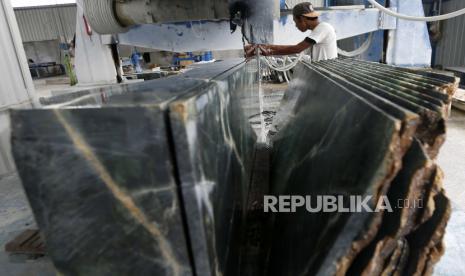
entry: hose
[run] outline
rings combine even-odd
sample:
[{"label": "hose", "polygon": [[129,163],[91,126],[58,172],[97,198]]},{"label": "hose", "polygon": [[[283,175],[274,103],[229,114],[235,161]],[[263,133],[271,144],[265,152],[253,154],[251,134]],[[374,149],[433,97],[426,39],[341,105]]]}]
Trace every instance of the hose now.
[{"label": "hose", "polygon": [[[293,59],[295,59],[294,61],[290,56],[286,56],[282,59],[277,58],[273,57],[267,57],[261,56],[261,60],[265,62],[269,69],[280,72],[282,72],[287,83],[289,83],[291,78],[288,74],[289,74],[290,70],[292,69],[302,60],[303,54],[301,54]],[[288,60],[289,62],[290,60],[290,64],[286,64]],[[280,63],[281,61],[282,65]]]},{"label": "hose", "polygon": [[452,12],[448,14],[436,16],[424,17],[411,16],[398,13],[391,10],[385,7],[380,4],[375,0],[368,0],[371,4],[381,11],[385,13],[394,17],[406,20],[414,21],[431,22],[450,19],[465,14],[465,8]]},{"label": "hose", "polygon": [[[284,77],[286,82],[288,83],[290,82],[290,78],[289,80],[287,73],[290,71],[286,71],[281,73],[285,76]],[[283,66],[286,66],[286,63],[288,59],[292,62],[292,60],[288,57],[284,57],[283,61],[282,59]]]},{"label": "hose", "polygon": [[370,33],[369,36],[363,44],[357,49],[353,51],[349,52],[343,50],[339,48],[338,49],[338,54],[345,57],[354,57],[358,56],[367,51],[370,47],[372,42],[373,34],[374,33]]},{"label": "hose", "polygon": [[275,71],[284,72],[288,71],[294,68],[302,59],[304,55],[304,54],[302,51],[297,57],[295,60],[288,64],[284,63],[284,65],[279,65],[277,62],[270,59],[266,57],[263,57],[263,59],[268,66],[269,67]]},{"label": "hose", "polygon": [[[290,75],[290,69],[289,71],[283,72],[285,79],[287,83],[290,83],[291,78],[292,79]],[[292,59],[290,57],[286,57],[284,61],[285,63],[286,61],[287,60],[288,60],[292,62]]]}]

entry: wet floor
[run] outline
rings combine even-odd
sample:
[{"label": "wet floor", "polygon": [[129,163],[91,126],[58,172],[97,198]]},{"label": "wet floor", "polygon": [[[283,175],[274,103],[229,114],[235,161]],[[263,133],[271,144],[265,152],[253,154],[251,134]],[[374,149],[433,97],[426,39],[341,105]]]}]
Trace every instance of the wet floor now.
[{"label": "wet floor", "polygon": [[[265,132],[269,131],[272,125],[273,118],[276,114],[287,87],[287,83],[278,84],[263,82],[262,87],[264,96],[264,100],[263,113],[265,124]],[[250,122],[252,127],[258,135],[260,135],[261,129],[261,121],[259,103],[259,99],[258,94],[256,97],[244,99],[243,104],[244,111]]]}]

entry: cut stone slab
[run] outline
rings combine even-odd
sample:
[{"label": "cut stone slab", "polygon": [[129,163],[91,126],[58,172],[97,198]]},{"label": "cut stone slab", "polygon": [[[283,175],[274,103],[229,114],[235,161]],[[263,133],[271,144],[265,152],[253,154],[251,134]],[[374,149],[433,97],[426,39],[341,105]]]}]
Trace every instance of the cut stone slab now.
[{"label": "cut stone slab", "polygon": [[419,142],[415,140],[409,150],[405,155],[402,162],[402,168],[392,183],[387,194],[390,203],[395,205],[393,206],[393,212],[384,212],[382,224],[375,239],[359,254],[351,266],[349,274],[354,275],[379,275],[393,260],[393,256],[397,247],[393,247],[403,242],[410,233],[422,223],[420,216],[421,211],[428,200],[425,195],[428,183],[431,179],[432,172],[436,169],[433,163],[427,156]]},{"label": "cut stone slab", "polygon": [[[378,275],[429,274],[443,252],[442,241],[450,207],[441,187],[442,173],[433,161],[445,137],[445,120],[456,79],[353,60],[338,60],[299,65],[274,121],[270,145],[257,145],[257,136],[250,124],[260,112],[258,105],[258,65],[238,59],[197,66],[182,75],[131,85],[113,86],[44,99],[45,108],[35,110],[17,110],[12,112],[14,153],[23,184],[57,270],[63,275],[289,275]],[[425,208],[402,209],[392,212],[310,213],[302,208],[293,213],[268,214],[261,211],[264,205],[259,200],[265,193],[278,196],[338,196],[347,200],[352,196],[372,196],[368,204],[374,210],[380,198],[422,200]]]},{"label": "cut stone slab", "polygon": [[323,68],[342,77],[348,81],[364,88],[380,96],[389,100],[398,105],[418,114],[421,118],[421,122],[418,128],[415,136],[423,142],[430,157],[434,159],[437,155],[440,148],[445,140],[445,118],[447,115],[448,109],[447,105],[437,106],[415,97],[415,96],[408,93],[402,92],[377,82],[365,79],[362,75],[358,75],[352,72],[349,74],[347,70],[343,70],[338,67],[321,61],[318,66]]},{"label": "cut stone slab", "polygon": [[101,275],[158,274],[188,275],[192,272],[184,232],[179,197],[167,142],[164,114],[159,107],[142,108],[76,109],[12,111],[13,131],[13,152],[24,187],[38,224],[45,239],[47,252],[52,259],[57,270],[64,275]]},{"label": "cut stone slab", "polygon": [[234,60],[195,68],[185,75],[166,78],[128,86],[124,89],[119,86],[51,98],[45,109],[31,110],[17,110],[12,112],[14,154],[23,183],[36,218],[47,243],[47,249],[58,271],[63,274],[102,275],[180,275],[225,273],[237,264],[233,261],[239,246],[233,242],[242,222],[256,137],[241,109],[240,98],[242,90],[256,80],[256,74],[245,73],[243,60]]},{"label": "cut stone slab", "polygon": [[[290,115],[288,120],[273,139],[271,174],[271,190],[273,195],[299,195],[303,196],[332,195],[370,195],[374,197],[371,207],[385,191],[400,167],[400,144],[399,137],[401,122],[318,72],[309,69],[301,71],[301,75],[296,76],[283,107]],[[352,258],[368,239],[375,236],[379,218],[375,215],[368,213],[310,213],[301,209],[294,213],[277,213],[274,218],[273,241],[269,259],[270,273],[277,275],[287,274],[292,275],[309,274],[332,275],[345,267],[346,258]],[[364,129],[371,129],[370,135],[366,135]]]},{"label": "cut stone slab", "polygon": [[459,86],[460,82],[460,79],[454,76],[440,74],[419,69],[419,70],[401,67],[397,67],[389,65],[373,62],[365,61],[354,59],[347,59],[347,61],[352,62],[356,62],[364,66],[372,67],[392,73],[396,73],[425,82],[439,86],[443,87],[446,91],[449,96],[453,96],[453,95]]},{"label": "cut stone slab", "polygon": [[436,208],[432,217],[425,223],[408,237],[410,252],[405,272],[408,275],[432,275],[434,264],[436,264],[444,253],[445,247],[444,249],[443,239],[448,220],[449,220],[451,212],[451,206],[449,201],[442,190],[434,199]]},{"label": "cut stone slab", "polygon": [[247,89],[256,81],[256,74],[248,72],[243,65],[235,70],[231,70],[215,78],[209,86],[201,92],[188,93],[170,104],[170,112],[171,134],[176,155],[176,159],[187,216],[187,222],[193,250],[196,270],[198,275],[206,275],[225,274],[236,275],[239,267],[240,234],[244,224],[251,173],[257,137],[242,109],[242,98],[249,97]]},{"label": "cut stone slab", "polygon": [[305,65],[315,70],[316,70],[322,74],[348,89],[353,93],[358,95],[396,119],[400,120],[402,123],[400,138],[400,143],[402,154],[405,154],[408,149],[409,149],[412,142],[412,138],[415,134],[421,121],[420,116],[380,96],[375,94],[364,88],[348,81],[338,75],[314,65],[308,64]]}]

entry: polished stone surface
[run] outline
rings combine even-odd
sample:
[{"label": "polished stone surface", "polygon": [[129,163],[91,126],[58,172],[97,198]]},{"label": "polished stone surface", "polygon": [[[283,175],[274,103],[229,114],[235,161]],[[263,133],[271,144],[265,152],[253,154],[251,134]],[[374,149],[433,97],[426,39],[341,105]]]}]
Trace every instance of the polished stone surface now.
[{"label": "polished stone surface", "polygon": [[[275,214],[272,219],[274,223],[268,272],[274,275],[342,275],[347,272],[351,275],[377,275],[394,273],[430,271],[442,254],[440,246],[450,209],[447,199],[440,190],[442,179],[434,161],[445,138],[445,119],[448,113],[452,94],[456,87],[456,79],[431,73],[417,74],[410,70],[352,60],[333,60],[306,64],[295,69],[297,73],[288,90],[281,108],[274,119],[274,132],[270,136],[273,146],[272,152],[271,183],[272,192],[276,195],[360,195],[375,191],[375,196],[387,195],[391,203],[402,200],[427,202],[425,207],[403,208],[392,213],[348,214],[340,213],[314,214],[301,210],[291,214]],[[415,242],[421,235],[419,231],[426,228],[434,238],[434,243]],[[369,120],[377,120],[399,124],[401,128],[390,128]],[[360,143],[390,143],[390,147],[377,146],[370,150],[367,144],[360,148]],[[378,172],[373,160],[368,167],[364,162],[378,157]],[[418,260],[412,260],[409,251],[414,251]],[[373,177],[363,180],[359,178],[371,173]],[[440,200],[442,206],[435,206],[434,201]],[[380,177],[384,180],[376,182],[376,177]],[[382,135],[376,140],[373,135]],[[364,136],[358,139],[348,137]]]},{"label": "polished stone surface", "polygon": [[420,69],[415,69],[400,67],[393,66],[379,63],[375,62],[364,61],[356,59],[344,59],[344,61],[349,63],[361,65],[370,68],[385,72],[399,76],[408,77],[409,79],[418,80],[422,82],[445,88],[448,93],[453,91],[448,89],[456,89],[458,84],[460,80],[455,77],[450,75],[440,74]]},{"label": "polished stone surface", "polygon": [[256,80],[256,74],[246,72],[242,60],[231,60],[194,68],[186,74],[128,86],[123,89],[119,86],[52,98],[43,110],[20,110],[12,112],[14,154],[24,187],[39,225],[45,237],[48,251],[58,271],[66,275],[178,275],[227,273],[237,267],[238,248],[234,241],[239,234],[247,193],[256,137],[242,110],[241,99],[248,96],[240,94]]},{"label": "polished stone surface", "polygon": [[[343,195],[373,195],[377,198],[379,192],[398,169],[399,153],[397,152],[401,122],[391,117],[335,82],[327,79],[321,74],[312,70],[301,70],[301,75],[296,76],[291,85],[281,111],[290,117],[287,121],[283,121],[278,133],[273,139],[271,174],[271,192],[276,195]],[[299,210],[295,214],[276,214],[269,263],[269,272],[274,275],[294,275],[319,273],[326,275],[335,273],[337,269],[337,261],[350,253],[354,240],[367,234],[374,219],[374,215],[363,213],[344,214],[340,213],[309,213],[304,210]],[[312,80],[311,84],[305,80]]]},{"label": "polished stone surface", "polygon": [[[230,60],[197,67],[181,75],[138,84],[86,91],[48,99],[45,109],[13,111],[14,151],[21,177],[39,225],[45,235],[50,255],[60,273],[67,275],[322,275],[369,272],[373,274],[429,271],[443,252],[441,244],[450,210],[448,200],[441,189],[441,173],[433,161],[445,137],[445,120],[455,79],[354,60],[331,61],[300,65],[278,111],[277,106],[282,94],[269,99],[265,125],[273,124],[269,145],[257,145],[257,137],[251,123],[256,126],[261,113],[258,106],[257,63]],[[313,196],[320,195],[371,195],[375,198],[367,204],[373,208],[379,196],[386,195],[392,200],[400,198],[427,200],[425,209],[397,210],[393,213],[309,213],[301,208],[295,213],[265,214],[260,200],[264,194]]]},{"label": "polished stone surface", "polygon": [[410,92],[410,94],[415,95],[421,98],[434,103],[439,103],[443,102],[445,103],[450,102],[451,99],[442,86],[427,83],[424,78],[420,80],[408,77],[409,76],[402,76],[388,72],[371,68],[367,68],[364,64],[354,63],[349,60],[338,60],[336,61],[330,61],[330,63],[340,66],[341,68],[350,69],[355,72],[362,74],[367,78],[372,78],[381,83],[402,90]]},{"label": "polished stone surface", "polygon": [[402,153],[406,153],[412,142],[412,138],[416,133],[421,122],[421,117],[417,114],[384,98],[380,95],[375,94],[369,90],[357,85],[342,78],[338,75],[320,67],[309,64],[307,66],[329,78],[348,89],[353,93],[361,97],[394,118],[401,121],[402,124],[400,136],[400,144]]},{"label": "polished stone surface", "polygon": [[409,88],[404,88],[400,85],[396,84],[392,84],[388,82],[381,80],[375,77],[366,77],[364,73],[357,72],[356,70],[349,70],[348,68],[332,62],[324,63],[318,64],[318,65],[328,69],[339,73],[343,75],[347,75],[360,81],[366,84],[364,86],[370,86],[380,88],[389,94],[394,95],[416,104],[428,109],[433,110],[438,112],[442,112],[441,105],[443,104],[439,100],[433,99],[424,95],[421,93]]},{"label": "polished stone surface", "polygon": [[188,94],[169,105],[170,113],[171,127],[184,200],[196,269],[198,275],[236,275],[239,264],[240,234],[244,224],[246,205],[252,166],[257,138],[243,110],[242,99],[249,97],[247,88],[253,85],[256,79],[256,73],[247,72],[244,65],[219,76],[201,93]]},{"label": "polished stone surface", "polygon": [[16,111],[12,113],[13,129],[13,151],[21,179],[38,224],[46,240],[47,251],[59,272],[65,275],[105,275],[154,274],[189,275],[191,271],[176,183],[167,139],[164,114],[159,107],[146,108],[84,109]]},{"label": "polished stone surface", "polygon": [[[386,99],[419,115],[421,120],[420,124],[414,136],[423,142],[427,148],[428,153],[432,158],[436,157],[444,141],[446,132],[444,119],[447,115],[449,111],[450,96],[445,100],[437,99],[434,103],[424,99],[423,92],[410,93],[411,89],[397,89],[400,85],[393,87],[380,82],[377,78],[373,77],[370,79],[365,78],[365,73],[358,73],[353,70],[348,70],[348,67],[340,66],[340,63],[344,64],[344,61],[333,61],[329,62],[319,62],[318,66],[335,74],[348,81],[364,88]],[[392,72],[395,69],[389,69],[391,74],[399,74],[400,71],[404,74],[411,74],[399,70]],[[443,91],[443,96],[449,92]],[[420,75],[415,76],[421,79]]]}]

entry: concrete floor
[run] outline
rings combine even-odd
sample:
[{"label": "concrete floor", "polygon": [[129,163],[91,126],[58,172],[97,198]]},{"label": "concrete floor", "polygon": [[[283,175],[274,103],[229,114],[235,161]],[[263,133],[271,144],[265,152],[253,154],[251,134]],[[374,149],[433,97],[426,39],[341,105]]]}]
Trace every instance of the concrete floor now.
[{"label": "concrete floor", "polygon": [[453,209],[450,221],[449,221],[445,238],[446,250],[445,256],[441,259],[440,263],[436,266],[434,275],[449,276],[461,276],[465,275],[465,184],[465,113],[454,110],[448,124],[448,138],[441,151],[438,162],[445,174],[444,185],[448,196],[451,200]]},{"label": "concrete floor", "polygon": [[[447,252],[435,269],[435,275],[460,276],[465,275],[465,228],[465,113],[454,110],[450,119],[448,127],[448,138],[442,149],[438,162],[446,174],[444,185],[453,205],[453,213],[447,229],[445,240]],[[0,275],[15,276],[48,276],[56,275],[53,266],[48,258],[32,259],[25,256],[9,256],[4,250],[4,245],[24,230],[36,228],[33,217],[17,175],[13,175],[6,178],[0,179]]]},{"label": "concrete floor", "polygon": [[42,79],[37,79],[33,80],[34,85],[36,94],[39,98],[42,97],[51,97],[54,91],[58,91],[74,89],[74,88],[70,86],[69,82],[69,78],[65,76],[56,76],[58,77],[53,77]]},{"label": "concrete floor", "polygon": [[0,180],[0,275],[11,276],[55,276],[56,274],[52,265],[48,258],[33,259],[27,256],[12,256],[7,254],[4,250],[5,244],[17,236],[23,231],[29,229],[37,229],[31,211],[17,175],[13,175]]}]

